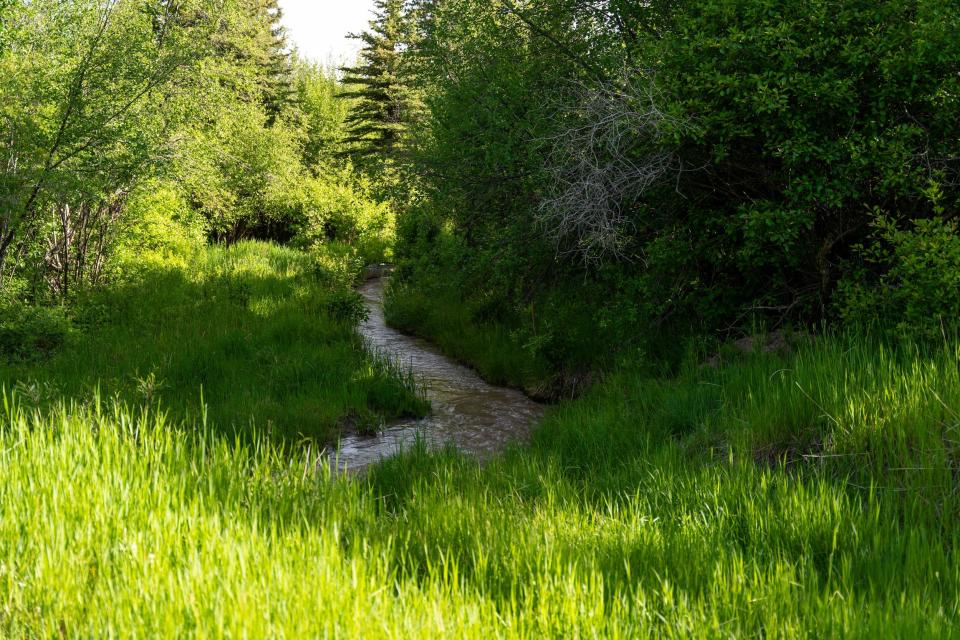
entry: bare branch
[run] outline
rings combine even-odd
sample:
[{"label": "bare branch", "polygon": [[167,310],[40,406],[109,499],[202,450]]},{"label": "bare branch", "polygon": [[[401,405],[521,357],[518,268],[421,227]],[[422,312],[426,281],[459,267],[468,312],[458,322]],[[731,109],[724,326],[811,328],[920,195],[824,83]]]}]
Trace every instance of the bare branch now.
[{"label": "bare branch", "polygon": [[576,253],[587,262],[597,260],[609,255],[623,259],[624,236],[630,225],[628,210],[648,190],[681,170],[672,151],[665,150],[663,136],[665,125],[678,126],[659,106],[655,86],[648,74],[626,71],[617,81],[599,86],[576,85],[574,102],[561,105],[557,117],[573,122],[571,126],[545,141],[551,148],[546,165],[549,184],[548,195],[541,200],[537,213],[538,219],[544,230],[558,245],[573,246],[568,251]]}]

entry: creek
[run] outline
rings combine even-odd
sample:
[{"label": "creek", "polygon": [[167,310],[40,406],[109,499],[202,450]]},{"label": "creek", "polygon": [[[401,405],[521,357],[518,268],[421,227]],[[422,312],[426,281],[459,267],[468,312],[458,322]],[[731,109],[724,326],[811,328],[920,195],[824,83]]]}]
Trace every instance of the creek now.
[{"label": "creek", "polygon": [[462,452],[482,459],[501,451],[510,443],[528,438],[534,425],[544,413],[544,407],[518,391],[488,384],[474,371],[453,361],[441,353],[437,347],[425,340],[404,334],[387,325],[382,304],[386,282],[384,278],[377,278],[369,281],[359,289],[370,316],[358,329],[371,350],[396,358],[405,370],[410,370],[425,390],[433,411],[424,418],[401,421],[389,424],[375,436],[347,435],[341,439],[335,455],[340,470],[356,471],[411,447],[420,439],[430,448],[452,445]]}]

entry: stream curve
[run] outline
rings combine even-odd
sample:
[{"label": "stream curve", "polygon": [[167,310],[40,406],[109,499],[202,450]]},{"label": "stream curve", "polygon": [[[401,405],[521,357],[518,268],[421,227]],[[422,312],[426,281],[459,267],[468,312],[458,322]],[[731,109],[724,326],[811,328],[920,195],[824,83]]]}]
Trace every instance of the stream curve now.
[{"label": "stream curve", "polygon": [[375,436],[347,435],[341,439],[334,454],[338,469],[357,471],[410,447],[420,438],[431,448],[452,445],[464,453],[484,458],[503,450],[509,443],[527,438],[545,409],[519,391],[495,386],[487,383],[474,371],[453,361],[441,353],[437,347],[425,340],[404,334],[388,326],[385,319],[382,305],[385,283],[383,277],[369,281],[359,289],[370,316],[358,329],[371,349],[397,358],[404,368],[409,369],[424,387],[432,406],[432,413],[424,418],[393,422]]}]

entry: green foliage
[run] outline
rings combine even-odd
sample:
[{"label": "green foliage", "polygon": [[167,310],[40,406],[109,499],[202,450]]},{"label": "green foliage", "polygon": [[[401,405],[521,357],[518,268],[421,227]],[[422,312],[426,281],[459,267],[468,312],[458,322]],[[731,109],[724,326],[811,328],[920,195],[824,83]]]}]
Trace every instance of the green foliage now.
[{"label": "green foliage", "polygon": [[[900,228],[952,214],[960,205],[957,176],[959,42],[948,35],[960,27],[956,4],[921,0],[781,3],[769,0],[687,3],[666,2],[589,4],[556,0],[535,4],[467,2],[417,3],[416,76],[424,86],[427,114],[416,130],[410,173],[418,175],[415,200],[398,221],[400,275],[411,287],[429,290],[438,278],[450,278],[469,308],[495,309],[498,319],[561,371],[605,364],[619,348],[678,352],[676,336],[750,331],[755,325],[818,324],[829,317],[841,281],[882,279],[890,261],[869,261],[864,272],[854,272],[856,246],[869,250],[874,208],[883,211]],[[563,213],[573,221],[551,227],[543,218],[543,204],[565,186],[584,195]],[[916,294],[909,323],[929,323],[945,302],[932,283],[926,303]],[[616,235],[606,246],[617,249],[584,261],[580,249],[598,227]],[[605,340],[592,339],[590,324],[602,328]]]},{"label": "green foliage", "polygon": [[128,267],[143,259],[144,252],[168,252],[185,254],[202,246],[206,239],[207,225],[201,215],[191,207],[177,187],[168,183],[151,181],[139,187],[128,200],[125,214],[127,221],[119,242],[119,260]]},{"label": "green foliage", "polygon": [[[101,210],[119,206],[137,178],[155,168],[168,140],[165,133],[183,122],[183,96],[175,88],[189,94],[191,72],[208,51],[211,9],[204,0],[176,3],[120,1],[107,4],[79,0],[72,2],[17,2],[5,12],[4,27],[13,45],[0,52],[0,198],[0,269],[7,275],[21,265],[9,265],[11,255],[31,257],[48,239],[48,228],[67,210]],[[62,231],[59,241],[69,246],[71,252],[85,251],[85,242]],[[42,269],[34,260],[26,266],[38,274]],[[100,256],[82,256],[80,262],[98,260]]]},{"label": "green foliage", "polygon": [[[774,0],[636,1],[382,0],[359,64],[345,77],[289,60],[275,0],[0,1],[0,452],[0,635],[15,637],[370,637],[951,637],[958,618],[960,368],[960,233],[958,226],[960,10],[943,0]],[[492,379],[548,398],[587,393],[554,409],[531,441],[483,464],[421,446],[350,480],[333,477],[317,451],[346,429],[371,433],[389,419],[424,414],[423,388],[392,354],[368,354],[354,328],[367,311],[353,287],[366,263],[393,259],[399,262],[386,304],[391,323],[425,336]],[[797,333],[787,353],[708,358],[719,334],[828,318],[832,308],[851,325],[877,325],[892,347],[851,335]],[[557,208],[564,225],[544,215],[544,203],[571,186],[576,197]],[[595,233],[610,234],[607,254],[584,253]],[[354,167],[342,158],[352,149],[380,154]],[[289,241],[304,251],[245,241],[250,237]],[[203,247],[210,236],[231,246]]]},{"label": "green foliage", "polygon": [[233,0],[219,7],[216,28],[210,39],[215,55],[204,59],[201,76],[197,80],[205,89],[204,100],[197,115],[208,123],[213,121],[217,109],[229,109],[236,101],[261,108],[271,124],[286,117],[293,104],[293,62],[282,23],[282,12],[276,0]]},{"label": "green foliage", "polygon": [[18,306],[0,311],[0,361],[19,362],[42,360],[62,347],[73,330],[72,324],[64,309],[59,307]]},{"label": "green foliage", "polygon": [[350,290],[338,290],[332,294],[324,306],[325,310],[331,317],[337,321],[353,325],[355,325],[365,320],[369,315],[367,310],[360,295],[354,291]]},{"label": "green foliage", "polygon": [[[521,347],[516,357],[537,363],[537,386],[564,388],[564,383],[545,379],[574,380],[609,355],[616,341],[594,330],[612,296],[604,296],[602,279],[557,253],[564,250],[545,235],[534,214],[545,187],[541,176],[545,143],[561,123],[555,105],[582,69],[568,55],[586,43],[580,38],[597,35],[591,21],[567,21],[572,3],[546,3],[522,13],[480,1],[432,5],[418,14],[422,36],[416,51],[417,75],[426,85],[427,118],[416,130],[412,170],[420,177],[415,202],[398,217],[398,276],[429,299],[444,299],[443,307],[462,305],[473,326],[488,323]],[[487,370],[482,348],[458,355]],[[562,33],[563,53],[552,40],[553,28],[574,30]],[[528,28],[527,19],[550,27],[545,31]],[[429,336],[443,335],[443,330],[423,329]],[[473,339],[465,335],[456,342],[468,343]],[[544,376],[543,364],[553,371]]]},{"label": "green foliage", "polygon": [[[283,439],[309,438],[327,443],[337,435],[343,417],[363,412],[381,418],[421,414],[426,407],[417,389],[366,354],[353,328],[365,311],[351,285],[332,275],[319,277],[321,267],[315,257],[296,251],[258,243],[241,243],[228,249],[198,247],[188,254],[163,252],[140,256],[137,269],[128,269],[126,279],[87,294],[72,312],[82,332],[63,345],[67,325],[62,310],[30,309],[3,318],[0,340],[4,354],[28,362],[0,364],[0,384],[9,389],[24,381],[58,388],[57,398],[87,399],[93,390],[138,406],[163,401],[178,419],[199,415],[201,397],[211,404],[209,415],[221,431],[249,438],[252,422]],[[48,358],[40,363],[31,361],[40,348]]]},{"label": "green foliage", "polygon": [[220,113],[216,127],[197,130],[191,135],[179,172],[184,176],[183,186],[194,205],[207,219],[210,230],[215,237],[231,241],[251,237],[282,238],[299,215],[301,206],[300,183],[304,179],[297,132],[279,122],[269,127],[267,114],[257,105],[239,104]]},{"label": "green foliage", "polygon": [[66,301],[135,269],[138,249],[191,251],[201,226],[208,238],[231,242],[250,237],[287,242],[299,234],[326,239],[324,225],[335,217],[338,239],[356,243],[363,259],[382,260],[390,253],[392,215],[369,197],[362,179],[348,181],[363,193],[337,195],[335,182],[353,173],[335,157],[343,148],[350,101],[340,99],[341,86],[333,73],[291,59],[276,0],[229,0],[214,7],[204,0],[173,3],[126,0],[111,2],[4,2],[0,62],[0,283],[4,298],[22,297],[31,302]]},{"label": "green foliage", "polygon": [[361,277],[365,264],[357,255],[355,248],[342,242],[332,241],[319,245],[315,245],[308,253],[313,261],[312,268],[314,276],[321,284],[336,285],[345,288],[351,288]]},{"label": "green foliage", "polygon": [[[696,120],[695,135],[680,138],[690,162],[707,165],[698,181],[707,188],[680,187],[696,203],[685,224],[699,236],[693,250],[708,263],[698,266],[702,280],[739,276],[745,285],[731,292],[742,306],[757,300],[769,307],[793,305],[793,312],[819,315],[841,273],[837,265],[853,244],[864,241],[873,206],[882,207],[898,220],[932,216],[934,212],[925,191],[936,171],[947,167],[958,132],[956,120],[945,116],[957,81],[958,46],[943,31],[960,21],[956,8],[942,3],[908,0],[878,4],[843,2],[776,3],[763,0],[744,0],[733,3],[702,3],[675,14],[676,36],[666,39],[664,67],[657,76],[669,100]],[[955,209],[959,193],[945,190],[943,205]]]},{"label": "green foliage", "polygon": [[[875,223],[876,241],[859,248],[865,264],[863,268],[841,283],[839,301],[840,312],[845,321],[876,328],[893,336],[941,340],[945,334],[955,335],[960,328],[960,233],[956,222],[940,219],[916,220],[910,229],[900,229],[890,218],[879,217]],[[870,276],[870,271],[880,272],[879,278]]]},{"label": "green foliage", "polygon": [[286,36],[286,31],[282,24],[283,12],[277,0],[261,0],[260,5],[262,19],[269,27],[269,42],[265,48],[265,54],[260,64],[263,70],[263,75],[266,79],[266,90],[265,109],[271,122],[275,121],[292,105],[295,91],[293,84],[293,67],[290,56],[290,49]]},{"label": "green foliage", "polygon": [[328,165],[319,176],[304,183],[304,202],[302,218],[295,224],[296,235],[293,241],[303,247],[317,246],[332,241],[350,245],[365,264],[375,264],[390,261],[395,231],[395,216],[389,202],[377,201],[370,181],[350,167],[338,169],[333,165]]},{"label": "green foliage", "polygon": [[385,313],[389,324],[404,331],[425,337],[437,345],[450,357],[475,367],[482,377],[492,383],[520,388],[534,394],[547,394],[544,385],[549,369],[537,354],[526,348],[519,336],[511,332],[510,327],[488,320],[484,322],[479,321],[456,292],[446,288],[433,287],[425,291],[402,286],[391,288],[385,301]]},{"label": "green foliage", "polygon": [[303,164],[316,174],[323,167],[333,164],[336,157],[341,156],[346,147],[347,127],[346,122],[352,102],[341,95],[343,88],[334,71],[317,65],[300,61],[295,68],[295,79],[296,97],[301,127],[304,132],[305,140],[303,144]]},{"label": "green foliage", "polygon": [[354,36],[363,43],[358,65],[344,68],[344,82],[348,87],[343,96],[352,99],[351,113],[347,119],[349,134],[346,141],[352,145],[350,152],[361,157],[377,153],[383,158],[392,158],[402,146],[404,135],[417,110],[416,91],[411,81],[409,64],[403,50],[411,44],[409,21],[404,0],[374,0],[374,16],[368,30]]}]

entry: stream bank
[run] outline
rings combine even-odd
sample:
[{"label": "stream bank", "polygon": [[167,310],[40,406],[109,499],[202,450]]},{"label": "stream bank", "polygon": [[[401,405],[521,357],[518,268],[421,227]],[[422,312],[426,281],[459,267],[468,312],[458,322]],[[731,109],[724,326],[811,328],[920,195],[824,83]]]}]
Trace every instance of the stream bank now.
[{"label": "stream bank", "polygon": [[527,439],[534,426],[544,413],[546,407],[528,398],[522,391],[490,385],[471,369],[455,362],[443,354],[437,347],[423,339],[407,335],[387,325],[382,307],[385,279],[378,277],[370,279],[358,290],[370,315],[358,328],[371,350],[393,357],[423,385],[433,410],[426,418],[399,421],[388,425],[375,436],[347,435],[340,440],[335,454],[339,470],[357,471],[411,447],[421,438],[431,449],[451,445],[463,452],[483,459],[501,451],[510,443]]}]

